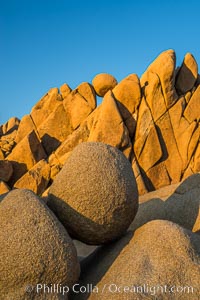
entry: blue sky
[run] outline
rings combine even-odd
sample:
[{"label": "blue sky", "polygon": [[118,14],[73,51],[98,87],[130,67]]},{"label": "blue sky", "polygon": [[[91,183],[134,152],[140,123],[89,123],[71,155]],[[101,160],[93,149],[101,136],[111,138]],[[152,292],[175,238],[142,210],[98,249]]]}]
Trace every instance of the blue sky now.
[{"label": "blue sky", "polygon": [[0,0],[0,81],[1,93],[0,124],[6,122],[10,117],[15,116],[21,118],[24,114],[28,114],[35,103],[52,87],[59,87],[65,82],[74,88],[83,81],[90,82],[97,73],[106,72],[113,74],[118,81],[131,73],[136,73],[140,76],[159,53],[170,48],[175,50],[177,55],[177,65],[180,65],[185,54],[190,51],[195,57],[198,63],[200,62],[200,33],[199,16],[200,6],[199,1],[171,1],[173,0],[163,1],[106,0],[97,1],[59,0],[12,0],[4,1]]}]

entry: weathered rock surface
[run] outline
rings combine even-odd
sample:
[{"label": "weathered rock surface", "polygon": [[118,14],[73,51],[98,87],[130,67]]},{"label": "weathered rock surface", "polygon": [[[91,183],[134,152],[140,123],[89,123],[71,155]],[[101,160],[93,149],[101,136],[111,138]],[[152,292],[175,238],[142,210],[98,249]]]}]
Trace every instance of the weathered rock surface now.
[{"label": "weathered rock surface", "polygon": [[132,147],[128,131],[124,123],[112,93],[109,91],[104,97],[101,105],[98,111],[95,115],[90,129],[90,133],[88,141],[98,142],[102,142],[108,144],[121,150],[125,152],[124,154],[129,157],[131,153]]},{"label": "weathered rock surface", "polygon": [[119,150],[108,145],[93,142],[91,143],[83,143],[76,147],[68,159],[66,163],[50,187],[48,205],[54,211],[57,216],[73,236],[82,241],[89,244],[101,244],[106,243],[117,238],[123,234],[134,218],[137,211],[138,203],[138,193],[134,175],[129,162]]},{"label": "weathered rock surface", "polygon": [[198,73],[198,66],[196,61],[194,57],[189,53],[187,53],[184,58],[183,62],[180,68],[176,77],[176,85],[175,85],[177,90],[180,94],[184,94],[193,88],[194,85],[197,79]]},{"label": "weathered rock surface", "polygon": [[132,168],[135,176],[138,189],[139,194],[144,194],[148,192],[147,188],[143,179],[139,166],[135,157],[133,157],[132,160]]},{"label": "weathered rock surface", "polygon": [[191,123],[195,120],[198,120],[199,122],[200,117],[199,113],[200,101],[200,87],[199,85],[190,99],[188,104],[184,112],[184,117],[189,121],[187,122]]},{"label": "weathered rock surface", "polygon": [[79,144],[87,141],[89,136],[90,132],[88,128],[87,121],[79,127],[72,133],[72,134],[68,136],[64,142],[57,148],[55,152],[50,155],[48,160],[51,168],[51,179],[53,179],[54,180],[56,176],[62,168],[66,160],[69,156],[72,150]]},{"label": "weathered rock surface", "polygon": [[59,104],[60,106],[60,101],[61,99],[57,88],[53,88],[49,90],[47,94],[43,96],[33,108],[31,111],[31,117],[36,127],[37,127],[43,123],[47,118],[55,109]]},{"label": "weathered rock surface", "polygon": [[117,80],[111,75],[106,73],[100,73],[93,78],[92,83],[94,87],[95,91],[98,96],[103,97],[108,91],[113,89],[117,84]]},{"label": "weathered rock surface", "polygon": [[182,170],[186,169],[189,161],[194,150],[198,141],[198,136],[196,142],[192,140],[194,139],[192,138],[196,136],[195,131],[197,130],[197,126],[196,122],[192,122],[191,124],[185,119],[183,115],[186,105],[186,103],[184,97],[181,97],[177,103],[169,109],[169,114],[175,139],[176,141],[177,147],[181,157],[182,163]]},{"label": "weathered rock surface", "polygon": [[170,107],[177,99],[177,94],[174,86],[175,82],[175,69],[176,59],[175,52],[172,50],[168,50],[163,52],[153,61],[153,62],[147,69],[141,79],[142,82],[145,82],[145,85],[148,85],[149,82],[144,80],[143,76],[147,77],[146,76],[147,73],[155,73],[158,77],[160,81],[163,94],[165,101],[166,107]]},{"label": "weathered rock surface", "polygon": [[66,84],[64,84],[60,87],[60,91],[63,99],[65,98],[70,94],[71,90],[71,89],[68,84],[64,83]]},{"label": "weathered rock surface", "polygon": [[37,128],[38,134],[41,140],[41,141],[46,153],[49,155],[55,150],[57,149],[59,145],[63,142],[72,131],[69,118],[64,108],[63,103],[60,103],[42,124]]},{"label": "weathered rock surface", "polygon": [[141,93],[140,82],[138,76],[135,74],[131,74],[120,82],[120,83],[116,85],[112,92],[117,102],[118,107],[121,115],[129,131],[130,137],[133,137],[135,130],[136,123],[135,116],[136,112],[141,100]]},{"label": "weathered rock surface", "polygon": [[151,112],[153,119],[155,123],[167,110],[167,107],[163,93],[161,82],[161,80],[158,75],[159,74],[150,71],[146,71],[142,76],[140,81],[143,92],[143,97],[145,100]]},{"label": "weathered rock surface", "polygon": [[[161,220],[157,220],[148,223],[139,228],[132,236],[131,231],[125,238],[110,246],[110,249],[100,249],[86,261],[83,267],[84,278],[88,279],[80,282],[83,285],[89,282],[96,286],[99,292],[94,292],[90,294],[89,299],[99,299],[99,293],[101,293],[101,299],[153,299],[157,298],[166,300],[171,299],[187,299],[198,298],[199,293],[200,267],[200,237],[197,235],[171,222]],[[175,290],[181,286],[184,290]],[[88,295],[84,298],[82,294],[82,299],[87,299]],[[96,262],[95,266],[91,266]]]},{"label": "weathered rock surface", "polygon": [[140,203],[137,215],[136,216],[130,227],[131,230],[135,230],[144,224],[152,220],[161,219],[167,220],[176,223],[185,228],[194,232],[200,232],[200,173],[194,174],[181,183],[176,184],[168,186],[140,197],[139,200]]},{"label": "weathered rock surface", "polygon": [[34,130],[36,133],[37,131],[37,129],[35,125],[31,116],[32,115],[25,115],[21,120],[20,124],[19,125],[15,139],[15,143],[18,143],[26,136],[31,132]]},{"label": "weathered rock surface", "polygon": [[4,155],[2,150],[0,148],[0,160],[3,160],[4,159]]},{"label": "weathered rock surface", "polygon": [[[65,229],[59,222],[54,215],[42,201],[30,191],[26,190],[14,190],[4,197],[0,204],[1,223],[0,230],[0,269],[1,273],[0,284],[0,292],[2,299],[54,299],[52,294],[47,297],[42,293],[36,294],[36,286],[38,283],[45,284],[55,283],[64,286],[71,286],[77,281],[79,274],[79,266],[76,251],[72,242]],[[26,290],[26,286],[32,286],[33,290],[27,294]],[[58,295],[55,299],[59,299]]]},{"label": "weathered rock surface", "polygon": [[96,105],[96,96],[92,86],[89,83],[85,82],[80,85],[74,90],[64,99],[63,104],[70,122],[72,130],[75,130],[86,117],[95,109]]},{"label": "weathered rock surface", "polygon": [[[183,169],[181,157],[178,149],[176,140],[174,134],[171,121],[170,116],[168,112],[166,112],[156,123],[156,127],[158,128],[159,136],[159,140],[161,144],[163,154],[162,159],[165,163],[168,173],[172,183],[176,183],[180,181],[181,177],[182,169]],[[176,168],[173,167],[176,165]]]},{"label": "weathered rock surface", "polygon": [[46,189],[50,179],[50,167],[48,163],[43,159],[44,160],[41,160],[37,163],[26,173],[14,184],[14,188],[16,188],[20,189],[25,188],[30,190],[39,195],[41,195],[45,190]]},{"label": "weathered rock surface", "polygon": [[[149,191],[171,184],[179,182],[183,178],[185,178],[193,173],[193,169],[191,165],[199,142],[198,111],[198,87],[187,101],[182,96],[177,101],[177,96],[174,92],[174,99],[168,107],[164,93],[164,83],[162,83],[161,77],[167,75],[169,77],[170,68],[167,70],[163,67],[161,72],[166,72],[160,76],[158,67],[153,66],[161,63],[163,59],[163,63],[167,57],[172,55],[172,51],[167,51],[160,55],[147,70],[143,75],[141,79],[141,84],[143,92],[143,97],[139,109],[135,137],[133,144],[134,151],[145,185]],[[168,90],[174,88],[174,80],[170,82],[165,81],[165,85],[168,85]],[[192,99],[192,100],[191,111],[189,103]],[[171,71],[173,70],[171,65]]]},{"label": "weathered rock surface", "polygon": [[[140,107],[139,111],[137,124],[135,136],[135,140],[133,144],[133,149],[138,163],[141,170],[143,170],[143,176],[148,190],[152,188],[148,180],[144,176],[147,171],[156,166],[156,164],[162,158],[163,154],[158,134],[150,111],[146,102],[143,97]],[[150,181],[151,179],[156,186],[158,182],[154,176],[154,181],[151,176]]]},{"label": "weathered rock surface", "polygon": [[[15,145],[15,137],[16,131],[15,131],[11,133],[11,137],[10,135],[4,135],[0,138],[0,142],[1,156],[5,157],[9,155],[12,151]],[[14,137],[13,135],[14,132]]]},{"label": "weathered rock surface", "polygon": [[8,161],[4,160],[0,160],[0,181],[3,181],[8,182],[11,177],[13,173],[13,170],[12,163]]},{"label": "weathered rock surface", "polygon": [[6,121],[6,123],[2,125],[2,134],[8,134],[17,129],[20,123],[20,120],[18,118],[14,117],[13,117],[9,119],[7,123]]},{"label": "weathered rock surface", "polygon": [[0,181],[0,195],[2,195],[10,191],[10,189],[8,185],[3,181]]},{"label": "weathered rock surface", "polygon": [[46,158],[46,154],[34,130],[29,135],[24,137],[16,146],[6,159],[12,163],[13,169],[13,175],[10,180],[10,184],[12,185],[23,175],[29,170],[39,161],[44,158]]},{"label": "weathered rock surface", "polygon": [[96,107],[96,96],[95,91],[92,85],[86,82],[81,83],[77,88],[77,92],[85,99],[85,102],[86,100],[93,111]]}]

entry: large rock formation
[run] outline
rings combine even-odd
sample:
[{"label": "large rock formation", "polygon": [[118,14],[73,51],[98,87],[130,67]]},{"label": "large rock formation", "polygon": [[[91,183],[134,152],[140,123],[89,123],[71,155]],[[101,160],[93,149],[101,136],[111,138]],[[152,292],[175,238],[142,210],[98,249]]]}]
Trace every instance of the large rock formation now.
[{"label": "large rock formation", "polygon": [[[195,98],[195,93],[198,93],[198,87],[194,86],[195,80],[190,87],[191,93],[190,98],[186,101],[184,96],[177,97],[175,82],[175,56],[174,51],[170,50],[161,54],[151,65],[143,75],[141,79],[141,86],[143,91],[142,96],[142,100],[139,107],[138,119],[136,127],[136,133],[133,142],[134,152],[146,186],[147,190],[153,190],[169,184],[176,183],[187,176],[195,172],[191,165],[196,150],[199,142],[199,131],[198,122],[197,101]],[[190,117],[190,105],[192,105],[192,113],[194,117]],[[189,115],[187,119],[185,113]],[[191,101],[193,97],[193,104]]]},{"label": "large rock formation", "polygon": [[[96,298],[107,299],[193,299],[198,299],[200,278],[200,178],[200,129],[199,125],[200,113],[200,77],[197,63],[191,53],[187,53],[180,67],[176,67],[176,58],[174,50],[167,50],[160,54],[151,64],[140,78],[135,74],[130,74],[118,83],[112,75],[98,74],[91,83],[84,82],[73,90],[65,83],[59,88],[53,88],[32,108],[31,112],[20,120],[14,117],[0,127],[0,274],[0,297],[7,300],[35,299],[44,300],[55,299],[59,300]],[[38,283],[69,285],[75,293],[62,295],[55,293],[45,294],[37,293],[33,287]],[[71,235],[82,241],[75,241],[81,263],[81,276],[78,282],[79,268],[75,249],[67,232],[45,203],[52,208],[68,230]],[[96,99],[99,95],[103,97],[101,104],[96,108]],[[28,296],[24,289],[27,284],[32,284]],[[139,208],[137,213],[137,187],[139,192]],[[92,244],[106,244],[98,247],[84,244],[84,242]],[[86,286],[86,293],[80,292],[81,285]],[[31,192],[20,188],[28,188],[41,197],[41,199]],[[130,286],[139,288],[139,292],[134,290],[129,291]],[[120,237],[119,241],[108,244],[112,240]],[[129,232],[122,236],[129,225]],[[140,288],[146,284],[146,290]]]},{"label": "large rock formation", "polygon": [[[65,83],[59,88],[52,88],[32,109],[30,114],[23,117],[21,121],[16,118],[12,118],[6,123],[0,126],[0,160],[11,160],[13,168],[12,178],[6,183],[12,188],[14,184],[40,160],[46,158],[50,168],[50,179],[47,189],[62,168],[69,156],[71,151],[80,143],[88,141],[102,142],[115,147],[122,151],[132,164],[140,195],[168,185],[178,183],[194,173],[200,172],[200,148],[199,141],[200,131],[199,127],[200,83],[198,72],[198,66],[192,54],[187,53],[180,68],[176,68],[176,56],[174,50],[167,50],[160,54],[150,65],[140,78],[135,74],[130,74],[119,83],[111,74],[97,74],[91,84],[84,82],[73,90]],[[102,103],[96,108],[96,98],[99,94],[104,97]],[[20,153],[24,152],[24,158]],[[30,143],[30,139],[35,141]]]}]

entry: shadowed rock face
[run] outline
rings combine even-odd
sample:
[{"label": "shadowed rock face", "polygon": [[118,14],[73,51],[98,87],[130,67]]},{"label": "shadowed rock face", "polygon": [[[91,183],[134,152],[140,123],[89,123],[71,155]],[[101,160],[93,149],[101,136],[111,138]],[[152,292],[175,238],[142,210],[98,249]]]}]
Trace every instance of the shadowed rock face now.
[{"label": "shadowed rock face", "polygon": [[136,125],[137,111],[139,105],[141,100],[141,93],[140,82],[138,76],[135,74],[131,74],[120,82],[112,91],[117,103],[120,113],[129,132],[130,137],[132,138],[134,134]]},{"label": "shadowed rock face", "polygon": [[2,160],[0,160],[0,180],[6,182],[8,182],[11,177],[13,173],[13,170],[12,163],[8,161]]},{"label": "shadowed rock face", "polygon": [[[200,132],[199,122],[200,116],[199,110],[200,102],[200,75],[198,75],[198,66],[192,54],[187,53],[180,68],[176,68],[176,56],[174,50],[165,50],[148,67],[139,80],[137,74],[130,74],[118,83],[112,75],[104,73],[95,76],[92,83],[83,82],[73,90],[65,83],[59,88],[51,88],[36,104],[32,109],[30,114],[23,117],[21,121],[13,117],[0,127],[0,160],[11,160],[13,168],[12,176],[7,184],[9,189],[42,159],[46,158],[49,165],[51,179],[45,189],[49,187],[69,157],[71,151],[80,143],[89,141],[105,143],[115,147],[121,151],[129,160],[135,173],[139,194],[143,194],[181,181],[191,175],[200,171],[200,146],[199,142]],[[101,104],[96,108],[96,98],[99,95],[103,97]],[[38,194],[46,191],[34,187]],[[25,180],[23,184],[26,189]]]},{"label": "shadowed rock face", "polygon": [[44,160],[40,160],[37,164],[34,165],[32,169],[31,169],[15,183],[14,188],[18,188],[19,189],[24,187],[24,186],[28,189],[39,195],[41,195],[43,193],[47,186],[49,182],[50,178],[50,167],[48,163]]},{"label": "shadowed rock face", "polygon": [[119,237],[124,233],[134,218],[138,207],[138,192],[133,172],[130,163],[120,151],[115,148],[101,143],[92,142],[88,143],[83,143],[76,147],[67,161],[63,168],[54,181],[49,191],[48,205],[54,211],[57,216],[73,236],[88,244],[101,244],[106,243]]},{"label": "shadowed rock face", "polygon": [[185,56],[184,60],[178,72],[176,79],[176,87],[177,91],[181,94],[185,94],[187,92],[192,89],[197,79],[198,75],[198,66],[193,56],[189,53],[188,52]]},{"label": "shadowed rock face", "polygon": [[[133,145],[136,158],[138,164],[145,184],[148,191],[154,190],[166,185],[176,183],[187,176],[196,172],[193,161],[195,152],[198,145],[199,134],[198,119],[195,114],[195,104],[193,104],[193,113],[194,118],[186,118],[185,113],[191,100],[187,103],[186,99],[182,96],[178,97],[176,93],[175,76],[175,56],[174,52],[170,50],[162,53],[149,67],[145,73],[141,76],[142,100],[139,109],[135,138]],[[194,86],[196,79],[192,81],[190,88],[197,91]],[[180,73],[177,74],[177,82],[179,82],[178,77]],[[195,95],[194,90],[191,94]]]},{"label": "shadowed rock face", "polygon": [[[0,202],[0,254],[0,269],[1,273],[0,284],[0,293],[2,299],[55,299],[63,299],[57,295],[52,295],[52,298],[48,298],[42,293],[36,293],[36,286],[38,283],[45,284],[53,284],[53,283],[70,286],[76,282],[79,276],[79,265],[75,248],[67,232],[46,205],[36,196],[31,191],[25,190],[15,190],[6,195]],[[33,291],[27,294],[25,288],[29,285],[34,287]]]}]

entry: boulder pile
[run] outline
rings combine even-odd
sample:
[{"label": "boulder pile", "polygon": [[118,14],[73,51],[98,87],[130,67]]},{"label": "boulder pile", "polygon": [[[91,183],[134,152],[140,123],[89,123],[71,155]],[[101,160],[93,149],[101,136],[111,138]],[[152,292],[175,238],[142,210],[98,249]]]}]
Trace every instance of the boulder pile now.
[{"label": "boulder pile", "polygon": [[[187,53],[180,67],[176,67],[176,59],[174,50],[167,50],[159,55],[147,69],[140,79],[136,74],[130,74],[119,83],[112,75],[104,73],[96,75],[91,83],[84,82],[73,90],[65,83],[59,88],[53,88],[32,108],[31,112],[20,120],[14,117],[0,127],[0,298],[7,300],[35,299],[39,300],[94,299],[121,299],[128,300],[147,299],[176,300],[199,299],[200,291],[200,98],[200,77],[197,64],[192,54]],[[97,106],[96,96],[103,97],[101,105]]]},{"label": "boulder pile", "polygon": [[[28,188],[40,195],[50,186],[55,177],[59,172],[69,156],[70,152],[80,143],[88,141],[102,142],[115,147],[122,151],[131,163],[136,177],[138,188],[140,194],[155,190],[161,187],[177,183],[196,172],[200,171],[199,119],[200,95],[200,77],[198,73],[198,66],[193,55],[187,53],[181,66],[176,69],[176,59],[174,50],[167,50],[159,55],[147,69],[139,80],[137,74],[130,74],[119,83],[112,75],[103,73],[95,76],[91,84],[83,81],[74,91],[65,83],[59,88],[52,88],[32,109],[30,115],[25,115],[22,119],[12,118],[0,127],[0,160],[10,161],[13,171],[5,178],[0,178],[0,192],[3,193],[13,188]],[[96,95],[103,97],[101,105],[96,107]]]}]

